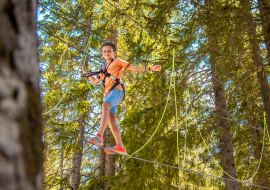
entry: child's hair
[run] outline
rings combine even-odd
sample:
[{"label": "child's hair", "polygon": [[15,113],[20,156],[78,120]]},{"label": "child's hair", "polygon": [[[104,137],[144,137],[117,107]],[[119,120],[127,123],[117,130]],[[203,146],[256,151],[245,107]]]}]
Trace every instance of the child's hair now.
[{"label": "child's hair", "polygon": [[104,46],[111,46],[114,52],[118,51],[117,50],[116,45],[111,42],[108,42],[107,41],[103,42],[103,44],[101,46],[101,52]]}]

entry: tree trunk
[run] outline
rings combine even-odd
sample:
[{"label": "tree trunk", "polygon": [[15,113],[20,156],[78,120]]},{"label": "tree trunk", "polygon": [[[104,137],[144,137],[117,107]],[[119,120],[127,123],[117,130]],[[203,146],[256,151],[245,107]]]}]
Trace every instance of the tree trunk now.
[{"label": "tree trunk", "polygon": [[[112,155],[106,154],[105,163],[105,176],[114,176],[115,174],[115,155]],[[115,145],[115,142],[113,140],[113,135],[110,129],[109,128],[105,129],[107,130],[106,135],[106,142],[105,146],[107,147],[111,147]],[[113,182],[109,181],[106,181],[105,184],[105,189],[108,189],[109,186],[113,186],[114,185]]]},{"label": "tree trunk", "polygon": [[[76,190],[80,187],[81,175],[81,169],[83,152],[83,148],[84,144],[82,140],[81,139],[77,139],[76,150],[74,151],[73,160],[73,164],[71,176],[71,188],[72,190]],[[82,138],[84,138],[85,130],[85,114],[79,116],[79,124],[78,131],[77,135]],[[87,51],[86,48],[88,40],[90,36],[90,30],[91,26],[90,19],[86,19],[86,24],[85,35],[84,39],[83,46],[85,52]],[[84,99],[86,98],[82,96],[80,102]],[[81,73],[81,78],[83,78],[83,73]],[[86,55],[85,55],[86,57],[88,56]]]},{"label": "tree trunk", "polygon": [[[103,179],[101,178],[105,177],[105,166],[106,152],[105,154],[104,149],[100,148],[99,149],[99,168],[98,172],[99,171],[98,175],[99,179]],[[104,137],[108,136],[106,135],[107,131],[107,128],[104,133]],[[101,188],[104,189],[104,184],[102,181]],[[106,139],[104,138],[104,146],[106,143]]]},{"label": "tree trunk", "polygon": [[[105,154],[103,149],[100,149],[99,158],[99,178],[100,178],[107,175],[110,176],[114,176],[115,174],[115,155],[113,155]],[[115,145],[114,141],[113,140],[113,135],[110,129],[106,128],[104,135],[104,146],[107,147],[111,147]],[[108,34],[107,41],[109,41],[115,44],[117,48],[118,38],[118,33],[116,29],[112,26],[110,33]],[[109,186],[113,186],[114,185],[113,182],[109,181],[105,181],[103,188],[106,189],[110,189]],[[120,1],[118,0],[112,0],[117,3]],[[113,24],[116,25],[117,23]]]},{"label": "tree trunk", "polygon": [[[246,13],[247,13],[249,20],[248,24],[249,28],[248,32],[249,40],[251,45],[252,55],[252,59],[257,69],[257,78],[259,82],[262,99],[264,105],[264,109],[269,116],[270,114],[270,89],[267,77],[267,73],[264,66],[263,61],[263,59],[261,55],[260,48],[257,37],[256,36],[256,25],[253,20],[253,17],[251,13],[251,6],[249,0],[241,0],[242,4]],[[270,179],[270,174],[265,170],[267,169],[266,164],[268,160],[265,158],[265,154],[263,154],[263,158],[264,158],[261,163],[261,166],[255,179],[258,184],[262,186],[270,187],[270,184],[267,179]],[[262,145],[259,140],[261,140],[263,135],[260,131],[256,130],[256,133],[252,133],[256,136],[255,138],[257,142],[257,146],[255,152],[255,157],[258,161],[261,157]],[[269,126],[270,122],[269,117],[267,117],[267,124],[269,124],[265,127]]]},{"label": "tree trunk", "polygon": [[[63,142],[61,142],[61,148],[60,163],[60,177],[61,181],[63,178],[63,174],[64,174],[63,170],[64,156],[64,151]],[[63,187],[62,181],[60,184],[60,189],[64,188]]]},{"label": "tree trunk", "polygon": [[[219,69],[218,68],[217,55],[218,57],[218,44],[216,39],[215,34],[211,34],[208,32],[209,50],[210,60],[212,75],[212,86],[215,97],[215,104],[217,116],[218,115],[223,117],[217,117],[217,126],[219,127],[220,137],[220,142],[221,164],[224,171],[224,177],[231,178],[225,173],[227,173],[234,178],[236,178],[236,172],[234,159],[233,154],[233,150],[231,138],[230,128],[228,119],[228,115],[226,101],[226,96],[224,90],[224,85],[219,78],[218,73]],[[230,180],[225,180],[225,188],[228,190],[239,190],[238,183]],[[212,2],[211,0],[205,0],[205,6],[211,6]],[[213,31],[215,27],[211,27],[209,22],[208,26],[208,30]],[[207,14],[207,18],[211,19],[210,18],[210,13],[208,10]]]},{"label": "tree trunk", "polygon": [[43,124],[41,115],[42,111],[40,100],[39,79],[40,72],[38,65],[38,53],[37,49],[38,43],[36,32],[36,1],[24,0],[26,1],[15,1],[1,0],[0,7],[0,62],[0,190],[38,190],[42,189],[43,175],[43,158],[42,127]]},{"label": "tree trunk", "polygon": [[260,17],[262,24],[263,34],[267,51],[268,63],[270,66],[270,4],[269,0],[258,0],[258,4],[260,13]]},{"label": "tree trunk", "polygon": [[[83,146],[84,144],[82,140],[78,139],[77,138],[76,149],[74,152],[73,159],[73,164],[71,176],[71,188],[72,190],[76,190],[80,187],[81,173],[82,158],[83,152]],[[85,131],[84,122],[85,124],[84,119],[81,118],[79,122],[79,126],[80,126],[78,130],[77,136],[84,138]]]},{"label": "tree trunk", "polygon": [[[226,96],[224,90],[224,86],[220,81],[217,72],[217,67],[216,69],[217,63],[215,57],[211,52],[210,55],[210,60],[212,73],[212,77],[213,91],[215,95],[215,101],[216,111],[217,115],[224,117],[225,118],[217,117],[217,126],[219,127],[220,135],[220,145],[221,161],[224,171],[234,178],[236,178],[236,172],[234,159],[233,154],[233,150],[231,138],[230,128],[229,124],[228,117],[226,102]],[[225,188],[229,190],[235,190],[239,189],[238,184],[238,183],[233,181],[225,180]],[[230,178],[227,174],[223,173],[225,177]]]}]

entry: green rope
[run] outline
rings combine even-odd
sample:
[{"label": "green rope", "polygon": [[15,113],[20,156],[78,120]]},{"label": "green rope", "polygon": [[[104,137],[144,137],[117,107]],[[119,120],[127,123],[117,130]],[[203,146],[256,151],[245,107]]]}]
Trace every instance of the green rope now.
[{"label": "green rope", "polygon": [[253,178],[254,178],[258,171],[261,163],[263,152],[264,146],[265,136],[266,124],[265,111],[264,114],[264,129],[263,144],[262,148],[261,155],[257,169],[253,176],[248,179],[244,180],[239,180],[235,178],[230,175],[225,171],[224,170],[218,163],[215,159],[211,152],[210,151],[208,147],[208,146],[205,141],[197,124],[197,120],[195,120],[196,122],[197,128],[204,143],[204,144],[212,158],[215,164],[227,175],[231,178],[235,180],[241,181],[242,182],[250,180]]},{"label": "green rope", "polygon": [[269,144],[270,142],[270,138],[267,126],[266,125],[266,129],[268,136]]},{"label": "green rope", "polygon": [[172,78],[174,74],[174,59],[173,61],[172,68],[172,72],[171,76],[170,81],[169,91],[166,103],[162,116],[155,130],[151,136],[145,144],[140,148],[136,151],[130,155],[128,156],[130,157],[134,154],[138,152],[146,146],[150,141],[155,134],[160,125],[166,110],[168,102],[170,95],[170,91],[172,84]]},{"label": "green rope", "polygon": [[[96,95],[95,91],[94,93],[93,90],[90,84],[89,85],[89,80],[88,82],[87,78],[85,78],[90,89],[90,90],[94,97],[97,102],[98,102]],[[87,50],[87,54],[88,54],[89,48],[87,43],[87,48],[88,46]],[[84,61],[84,65],[86,60],[86,58]],[[90,44],[89,43],[89,45],[90,45]]]},{"label": "green rope", "polygon": [[[69,85],[68,89],[61,99],[60,100],[53,108],[46,112],[41,115],[45,115],[51,112],[52,111],[60,104],[67,94],[72,86],[75,80],[75,78],[73,78],[73,79],[70,85]],[[90,40],[91,38],[89,37],[86,48],[87,50],[87,52],[86,52],[82,61],[79,66],[80,69],[81,66],[83,62],[84,65],[87,55],[91,40]]]}]

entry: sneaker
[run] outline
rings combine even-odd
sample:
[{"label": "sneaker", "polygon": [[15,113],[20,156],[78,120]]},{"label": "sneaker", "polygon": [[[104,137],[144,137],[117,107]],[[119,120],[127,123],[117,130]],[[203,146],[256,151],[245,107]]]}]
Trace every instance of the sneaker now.
[{"label": "sneaker", "polygon": [[106,154],[117,154],[113,151],[111,150],[115,147],[106,147],[104,150]]},{"label": "sneaker", "polygon": [[102,134],[101,136],[98,132],[95,137],[92,138],[88,141],[91,143],[99,146],[103,146],[103,141]]},{"label": "sneaker", "polygon": [[110,152],[113,152],[121,155],[126,156],[128,155],[126,151],[126,148],[122,148],[121,145],[120,147],[118,143],[116,146],[112,147],[107,147],[105,148],[106,152],[105,150],[106,153],[109,152],[108,154],[113,154]]}]

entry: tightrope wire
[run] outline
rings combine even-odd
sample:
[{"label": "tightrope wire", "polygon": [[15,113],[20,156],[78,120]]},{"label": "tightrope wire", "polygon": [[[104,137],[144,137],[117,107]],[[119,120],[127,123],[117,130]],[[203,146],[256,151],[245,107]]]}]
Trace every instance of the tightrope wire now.
[{"label": "tightrope wire", "polygon": [[[178,167],[164,164],[148,160],[140,158],[128,156],[127,158],[137,159],[138,160],[147,162],[159,165],[176,169],[181,170],[183,170],[194,173],[211,177],[216,178],[222,179],[230,181],[234,181],[240,183],[246,184],[252,186],[268,189],[270,189],[270,188],[254,184],[253,184],[246,182],[233,179],[217,176],[216,176],[209,174],[201,172],[195,171],[181,167]],[[63,132],[72,136],[88,143],[92,145],[90,146],[96,146],[98,145],[95,145],[86,140],[85,139],[70,133],[62,129],[60,129],[54,126],[47,123],[49,126],[53,128]],[[106,149],[103,147],[98,146],[99,147],[103,149]]]}]

